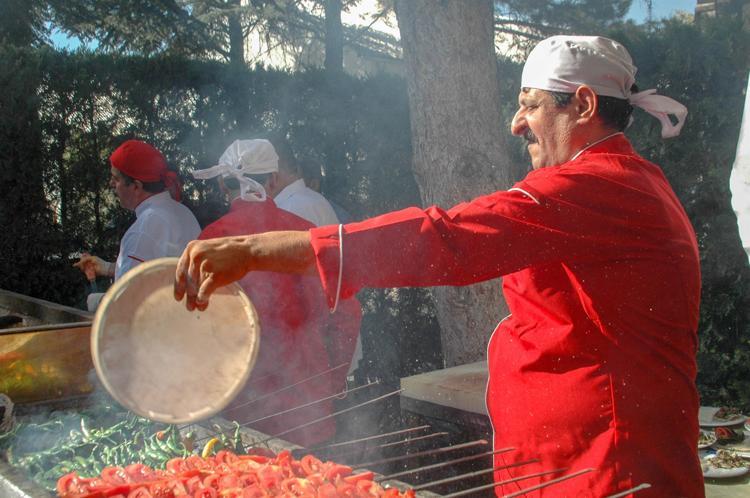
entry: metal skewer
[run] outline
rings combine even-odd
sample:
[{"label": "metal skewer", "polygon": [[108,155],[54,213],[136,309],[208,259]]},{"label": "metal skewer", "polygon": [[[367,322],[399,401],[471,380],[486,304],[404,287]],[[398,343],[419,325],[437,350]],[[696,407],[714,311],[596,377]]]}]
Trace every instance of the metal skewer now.
[{"label": "metal skewer", "polygon": [[304,428],[317,423],[334,417],[372,403],[379,401],[397,394],[401,393],[404,389],[399,389],[394,391],[370,400],[353,406],[333,413],[329,415],[316,419],[312,421],[289,429],[271,436],[259,441],[254,442],[254,444],[263,444],[273,439],[275,439],[299,429]]},{"label": "metal skewer", "polygon": [[360,450],[356,450],[340,453],[336,453],[335,456],[337,459],[347,455],[356,454],[363,452],[370,452],[374,450],[394,446],[403,445],[422,440],[448,435],[448,432],[439,432],[437,433],[433,433],[426,435],[413,438],[404,439],[399,441],[387,443],[376,446],[366,447]]},{"label": "metal skewer", "polygon": [[608,496],[604,498],[621,498],[641,490],[650,488],[652,486],[648,483],[644,483],[637,486],[627,490],[620,492],[616,494]]},{"label": "metal skewer", "polygon": [[249,425],[271,418],[297,410],[334,398],[370,387],[379,383],[380,382],[376,381],[362,386],[360,386],[339,392],[317,400],[300,405],[260,418],[240,424],[241,425]]},{"label": "metal skewer", "polygon": [[513,464],[488,468],[479,471],[475,471],[438,480],[411,487],[412,491],[417,491],[433,487],[440,485],[471,478],[476,477],[493,472],[498,470],[525,465],[532,463],[538,463],[539,459],[535,459],[522,462],[517,462]]},{"label": "metal skewer", "polygon": [[392,436],[426,429],[432,427],[429,425],[423,425],[417,427],[405,429],[388,433],[375,435],[361,438],[344,442],[335,443],[323,446],[309,448],[310,451],[315,451],[349,445]]},{"label": "metal skewer", "polygon": [[[510,484],[518,481],[566,471],[566,467],[557,469],[530,474],[525,475],[510,479],[476,487],[445,495],[443,495],[443,498],[454,498],[474,493],[480,491],[494,488],[501,485]],[[506,495],[502,498],[509,498],[512,496],[519,496],[516,494],[511,495]],[[529,491],[535,488],[529,488],[519,493],[522,494],[526,491]],[[550,483],[553,481],[547,481]]]},{"label": "metal skewer", "polygon": [[244,403],[234,406],[233,409],[241,408],[278,394],[304,383],[349,365],[348,363],[342,363],[342,364],[301,380],[295,383],[286,386],[272,392],[261,395]]},{"label": "metal skewer", "polygon": [[[346,363],[342,363],[342,364],[327,370],[301,380],[297,382],[283,387],[275,391],[261,395],[253,399],[241,404],[231,407],[234,409],[245,407],[252,404],[290,389],[304,383],[349,365]],[[178,428],[181,432],[193,424],[188,424],[183,426],[179,426]],[[265,376],[260,378],[265,378],[269,376]],[[209,438],[201,438],[205,440]]]},{"label": "metal skewer", "polygon": [[502,498],[511,498],[519,496],[524,494],[528,492],[543,488],[578,476],[595,470],[596,469],[591,468],[587,468],[589,469],[584,469],[571,474],[547,481],[538,485],[523,489],[517,492],[506,495]]},{"label": "metal skewer", "polygon": [[[380,382],[376,381],[365,385],[346,390],[340,393],[336,393],[323,398],[319,399],[300,405],[269,415],[247,422],[239,424],[241,426],[248,426],[265,420],[297,410],[302,409],[321,402],[343,395],[373,386]],[[199,442],[210,439],[213,435],[209,435],[196,440],[196,442]]]},{"label": "metal skewer", "polygon": [[358,464],[351,467],[354,469],[373,466],[422,456],[437,454],[453,451],[480,445],[485,445],[489,444],[486,440],[483,439],[474,441],[440,448],[434,450],[430,450],[394,457]]},{"label": "metal skewer", "polygon": [[374,480],[377,482],[393,479],[407,475],[436,469],[481,458],[487,456],[503,453],[515,450],[513,447],[508,447],[492,451],[475,454],[443,462],[428,465],[391,474],[387,476],[376,477]]}]

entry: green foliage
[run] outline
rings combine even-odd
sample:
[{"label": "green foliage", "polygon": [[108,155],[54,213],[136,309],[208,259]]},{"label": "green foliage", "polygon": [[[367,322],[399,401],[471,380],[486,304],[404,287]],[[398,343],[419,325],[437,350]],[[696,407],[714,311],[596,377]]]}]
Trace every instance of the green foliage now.
[{"label": "green foliage", "polygon": [[32,89],[40,87],[43,75],[41,54],[11,48],[0,51],[0,63],[4,69],[0,78],[0,147],[0,190],[3,194],[0,203],[0,226],[4,227],[0,243],[0,287],[26,294],[38,294],[38,289],[45,289],[48,296],[60,298],[58,288],[68,275],[63,259],[68,249],[67,242],[55,220],[47,195],[49,191],[47,161],[43,146],[44,138],[39,112],[41,104],[39,96]]},{"label": "green foliage", "polygon": [[[132,220],[132,215],[122,210],[108,188],[108,155],[126,138],[138,137],[156,144],[185,179],[184,198],[205,224],[221,214],[222,200],[213,182],[192,181],[189,171],[211,166],[234,139],[256,136],[275,129],[287,132],[300,160],[323,163],[326,194],[358,219],[420,202],[410,167],[410,131],[404,81],[384,75],[363,80],[342,76],[333,81],[320,70],[293,74],[264,68],[246,69],[223,63],[190,60],[174,56],[149,57],[57,52],[48,50],[0,51],[0,60],[11,70],[2,77],[3,120],[0,129],[4,135],[0,185],[13,194],[0,199],[0,211],[4,228],[3,253],[14,257],[3,259],[0,287],[66,304],[80,304],[85,291],[83,275],[71,268],[74,253],[85,249],[113,261],[117,253],[120,236]],[[380,290],[365,294],[367,308],[392,314],[397,305]],[[413,326],[410,341],[435,330]],[[414,291],[408,302],[425,300],[423,291]],[[373,333],[382,334],[383,323],[370,321]],[[406,359],[404,368],[416,369],[415,360]],[[396,337],[401,331],[394,326],[386,333]],[[20,176],[17,164],[29,164]]]},{"label": "green foliage", "polygon": [[[116,0],[83,0],[71,1],[51,0],[50,17],[62,31],[86,41],[95,41],[99,48],[117,53],[125,52],[145,54],[156,54],[168,51],[176,53],[190,53],[197,56],[213,51],[228,57],[229,49],[225,46],[227,36],[214,33],[225,17],[218,14],[207,16],[206,12],[214,2],[187,2],[179,0],[135,1],[124,2]],[[216,10],[230,11],[239,7],[239,0],[216,5]]]},{"label": "green foliage", "polygon": [[43,43],[46,39],[48,29],[44,22],[46,12],[47,2],[36,0],[3,0],[0,4],[0,44],[21,47],[26,47]]},{"label": "green foliage", "polygon": [[550,29],[569,29],[584,32],[598,29],[611,23],[619,21],[626,15],[632,3],[632,0],[620,0],[605,2],[598,0],[495,0],[496,12],[500,15],[509,16],[526,20],[539,26],[546,25]]},{"label": "green foliage", "polygon": [[127,53],[145,55],[166,54],[189,56],[193,58],[217,58],[240,65],[245,63],[246,48],[252,43],[258,44],[257,52],[264,54],[272,48],[294,59],[302,46],[325,38],[325,21],[320,3],[295,0],[253,0],[248,2],[237,0],[226,0],[219,2],[208,0],[163,0],[153,1],[87,0],[50,0],[49,19],[60,29],[66,33],[97,44],[98,50],[114,53]]},{"label": "green foliage", "polygon": [[614,0],[605,2],[598,0],[495,0],[495,25],[496,33],[513,47],[529,50],[538,40],[557,34],[586,34],[597,33],[614,23],[621,22],[632,4],[632,0]]}]

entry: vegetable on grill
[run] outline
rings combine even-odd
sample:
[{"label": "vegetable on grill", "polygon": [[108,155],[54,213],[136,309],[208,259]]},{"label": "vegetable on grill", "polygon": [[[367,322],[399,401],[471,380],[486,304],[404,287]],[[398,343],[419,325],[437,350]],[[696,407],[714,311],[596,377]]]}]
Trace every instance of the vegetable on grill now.
[{"label": "vegetable on grill", "polygon": [[60,478],[57,484],[57,492],[61,498],[86,498],[119,497],[132,498],[172,498],[176,497],[209,498],[223,497],[238,498],[269,497],[274,496],[316,498],[360,497],[365,498],[412,498],[416,495],[410,490],[402,492],[396,488],[384,488],[374,482],[372,472],[353,474],[350,467],[332,462],[323,462],[309,454],[298,460],[294,459],[289,451],[284,451],[273,457],[257,455],[238,455],[227,450],[220,450],[215,456],[204,458],[194,455],[183,458],[174,458],[167,463],[166,470],[155,470],[140,464],[135,464],[124,467],[107,467],[97,478],[83,478],[72,472]]},{"label": "vegetable on grill", "polygon": [[128,412],[124,412],[105,406],[90,412],[75,415],[61,414],[52,420],[40,423],[32,422],[18,423],[11,432],[0,435],[0,450],[11,465],[27,472],[32,479],[51,492],[60,476],[74,472],[83,478],[100,475],[108,467],[123,466],[136,462],[162,469],[170,458],[187,456],[190,452],[177,427],[157,424]]}]

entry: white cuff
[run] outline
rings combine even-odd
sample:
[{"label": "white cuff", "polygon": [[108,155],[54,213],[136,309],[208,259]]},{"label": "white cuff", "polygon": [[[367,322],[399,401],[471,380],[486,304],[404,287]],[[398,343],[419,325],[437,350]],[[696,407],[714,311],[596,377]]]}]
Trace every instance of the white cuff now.
[{"label": "white cuff", "polygon": [[116,263],[112,262],[104,261],[104,268],[106,275],[111,277],[114,276],[116,267]]},{"label": "white cuff", "polygon": [[336,291],[336,295],[333,307],[330,313],[335,313],[340,299],[340,295],[342,282],[343,272],[343,224],[339,224],[338,228],[339,244],[339,271]]},{"label": "white cuff", "polygon": [[95,312],[97,309],[102,299],[105,294],[103,293],[92,293],[87,296],[87,310],[90,312]]}]

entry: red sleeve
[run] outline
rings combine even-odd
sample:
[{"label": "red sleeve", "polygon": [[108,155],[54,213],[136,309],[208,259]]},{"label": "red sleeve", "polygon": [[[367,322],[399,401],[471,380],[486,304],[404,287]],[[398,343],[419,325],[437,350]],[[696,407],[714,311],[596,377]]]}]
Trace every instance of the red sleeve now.
[{"label": "red sleeve", "polygon": [[[341,299],[347,298],[363,287],[394,287],[448,285],[463,285],[499,276],[500,270],[496,256],[497,243],[492,239],[498,237],[500,227],[491,225],[491,218],[501,218],[478,199],[471,203],[459,205],[446,212],[438,207],[431,207],[427,209],[409,208],[379,216],[362,222],[348,224],[343,227],[343,258]],[[316,254],[318,268],[330,305],[334,303],[339,276],[339,257],[338,226],[311,229],[311,240]],[[515,192],[503,192],[502,194],[522,204],[532,202],[522,194]]]},{"label": "red sleeve", "polygon": [[[652,220],[658,220],[664,213],[650,186],[624,188],[620,178],[558,168],[535,171],[508,191],[500,191],[457,206],[447,211],[434,207],[424,209],[410,208],[343,226],[343,262],[340,298],[347,298],[363,287],[391,287],[465,285],[505,275],[530,266],[565,260],[598,259],[627,252],[627,244],[641,252],[639,232]],[[330,306],[335,300],[339,276],[338,226],[311,229],[312,244],[317,258],[317,266]]]}]

